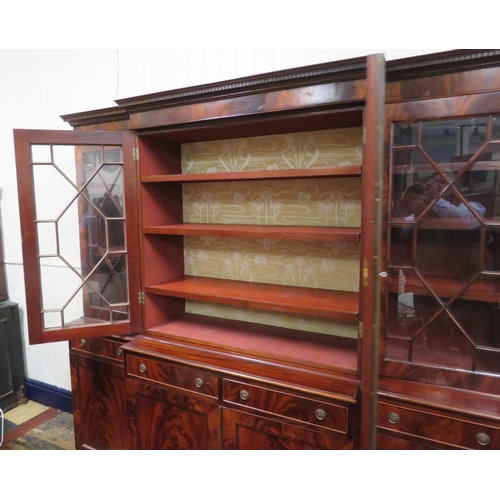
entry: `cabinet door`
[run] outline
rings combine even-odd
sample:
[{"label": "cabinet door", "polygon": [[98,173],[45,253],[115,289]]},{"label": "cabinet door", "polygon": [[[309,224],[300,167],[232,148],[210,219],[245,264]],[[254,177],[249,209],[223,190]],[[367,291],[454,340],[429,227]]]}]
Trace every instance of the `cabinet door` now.
[{"label": "cabinet door", "polygon": [[96,336],[124,335],[138,332],[141,324],[141,315],[138,297],[140,281],[136,162],[133,158],[134,137],[131,133],[110,132],[14,130],[20,210],[30,343],[34,344]]},{"label": "cabinet door", "polygon": [[222,412],[223,434],[223,449],[256,450],[332,450],[353,449],[353,442],[343,437],[326,434],[254,415],[224,408]]},{"label": "cabinet door", "polygon": [[77,449],[116,450],[126,450],[128,445],[125,406],[125,383],[124,368],[115,364],[91,359],[72,353],[70,357],[73,394],[75,441]]},{"label": "cabinet door", "polygon": [[385,358],[381,366],[381,374],[417,381],[488,392],[498,392],[497,378],[500,371],[500,233],[498,224],[500,211],[500,92],[406,103],[387,106],[387,141],[390,148],[390,165],[391,191],[389,196],[388,275],[384,316],[386,320],[384,350]]},{"label": "cabinet door", "polygon": [[127,386],[128,400],[127,404],[130,444],[130,448],[145,450],[212,450],[220,448],[220,430],[219,405],[185,392],[171,389],[161,389],[151,385],[127,380]]}]

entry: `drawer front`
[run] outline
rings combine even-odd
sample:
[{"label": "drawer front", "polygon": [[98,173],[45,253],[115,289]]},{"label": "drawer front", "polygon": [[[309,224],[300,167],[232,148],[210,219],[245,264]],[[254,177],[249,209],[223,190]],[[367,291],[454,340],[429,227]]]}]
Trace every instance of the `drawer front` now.
[{"label": "drawer front", "polygon": [[458,417],[444,416],[436,413],[430,408],[426,410],[418,410],[394,404],[379,402],[378,407],[378,427],[387,430],[430,440],[436,443],[440,443],[464,449],[488,449],[493,450],[500,449],[500,429],[494,427],[473,422],[466,417],[462,419]]},{"label": "drawer front", "polygon": [[124,363],[124,354],[120,346],[126,341],[122,342],[106,338],[91,338],[89,339],[82,339],[71,342],[71,350],[75,352],[77,351],[95,355],[104,358]]},{"label": "drawer front", "polygon": [[190,391],[207,396],[215,398],[219,398],[219,378],[211,373],[199,370],[186,368],[171,364],[131,355],[128,355],[126,366],[127,374],[132,376],[166,385]]},{"label": "drawer front", "polygon": [[271,414],[291,419],[297,421],[336,431],[348,435],[348,408],[346,407],[306,398],[296,396],[291,394],[225,379],[223,383],[223,395],[224,401]]}]

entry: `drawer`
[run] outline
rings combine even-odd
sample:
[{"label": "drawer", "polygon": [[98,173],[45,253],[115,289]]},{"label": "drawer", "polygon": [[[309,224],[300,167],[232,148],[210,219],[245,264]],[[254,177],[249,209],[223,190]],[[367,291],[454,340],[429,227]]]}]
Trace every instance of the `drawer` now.
[{"label": "drawer", "polygon": [[500,429],[495,427],[474,422],[466,417],[443,415],[430,408],[416,409],[397,404],[378,402],[378,428],[392,431],[407,436],[411,436],[426,439],[433,442],[464,449],[486,449],[495,450],[500,449]]},{"label": "drawer", "polygon": [[215,375],[205,371],[188,368],[164,362],[132,355],[127,355],[126,369],[127,375],[168,386],[175,387],[218,399],[220,394],[219,387],[219,378]]},{"label": "drawer", "polygon": [[92,338],[88,339],[82,339],[71,342],[71,350],[74,352],[79,352],[93,355],[122,363],[124,362],[124,354],[121,347],[127,340],[121,341],[108,338]]},{"label": "drawer", "polygon": [[280,391],[224,379],[223,384],[223,400],[244,407],[262,411],[274,415],[336,431],[348,435],[348,426],[349,416],[347,406],[342,406],[302,397]]}]

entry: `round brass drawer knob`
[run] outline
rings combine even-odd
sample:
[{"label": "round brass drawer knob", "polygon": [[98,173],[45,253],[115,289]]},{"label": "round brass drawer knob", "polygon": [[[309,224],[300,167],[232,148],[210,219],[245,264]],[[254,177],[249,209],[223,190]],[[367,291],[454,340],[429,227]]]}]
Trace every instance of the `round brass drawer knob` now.
[{"label": "round brass drawer knob", "polygon": [[239,394],[241,399],[241,400],[245,401],[248,400],[249,396],[249,393],[245,390],[241,390]]},{"label": "round brass drawer knob", "polygon": [[487,446],[491,443],[491,439],[487,434],[483,433],[479,433],[476,435],[476,439],[478,443],[482,446]]},{"label": "round brass drawer knob", "polygon": [[390,414],[389,412],[388,418],[389,422],[394,425],[398,424],[400,421],[400,417],[397,413],[391,412]]},{"label": "round brass drawer knob", "polygon": [[81,347],[85,347],[87,343],[88,342],[84,339],[81,339],[80,341],[80,345]]},{"label": "round brass drawer knob", "polygon": [[119,356],[122,356],[123,354],[123,350],[120,348],[118,348],[116,353],[118,357]]},{"label": "round brass drawer knob", "polygon": [[142,373],[146,373],[147,369],[146,365],[142,364],[139,367],[139,371]]},{"label": "round brass drawer knob", "polygon": [[195,384],[197,388],[202,388],[204,383],[202,379],[200,378],[196,378],[195,380]]},{"label": "round brass drawer knob", "polygon": [[315,412],[315,416],[317,420],[321,421],[325,420],[326,416],[326,412],[322,409],[317,409]]}]

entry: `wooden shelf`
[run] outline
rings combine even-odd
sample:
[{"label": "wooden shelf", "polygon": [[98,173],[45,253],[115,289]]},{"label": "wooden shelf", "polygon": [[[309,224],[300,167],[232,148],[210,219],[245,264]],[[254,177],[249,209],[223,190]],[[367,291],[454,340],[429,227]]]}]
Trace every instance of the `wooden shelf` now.
[{"label": "wooden shelf", "polygon": [[140,180],[144,183],[157,183],[180,182],[184,183],[193,182],[227,181],[246,180],[263,180],[282,179],[326,177],[338,176],[343,177],[361,175],[362,166],[335,166],[335,167],[299,169],[266,170],[242,172],[228,172],[197,174],[148,175],[142,176]]},{"label": "wooden shelf", "polygon": [[359,243],[361,235],[361,228],[320,227],[270,226],[197,224],[177,224],[173,225],[151,226],[144,228],[143,234],[164,235],[205,236],[216,236],[242,238],[265,238],[295,240],[306,241],[321,241],[326,242],[339,241]]},{"label": "wooden shelf", "polygon": [[314,367],[338,371],[356,373],[357,367],[357,339],[342,338],[334,336],[304,332],[277,327],[267,326],[245,322],[190,314],[186,314],[178,320],[148,330],[146,335],[159,336],[164,340],[175,341],[212,348],[232,353],[238,353],[272,360],[272,362],[283,361],[308,367]]},{"label": "wooden shelf", "polygon": [[359,294],[354,292],[346,292],[244,282],[219,279],[185,276],[167,283],[145,287],[145,293],[220,303],[237,306],[313,316],[349,321],[358,321],[359,303]]}]

